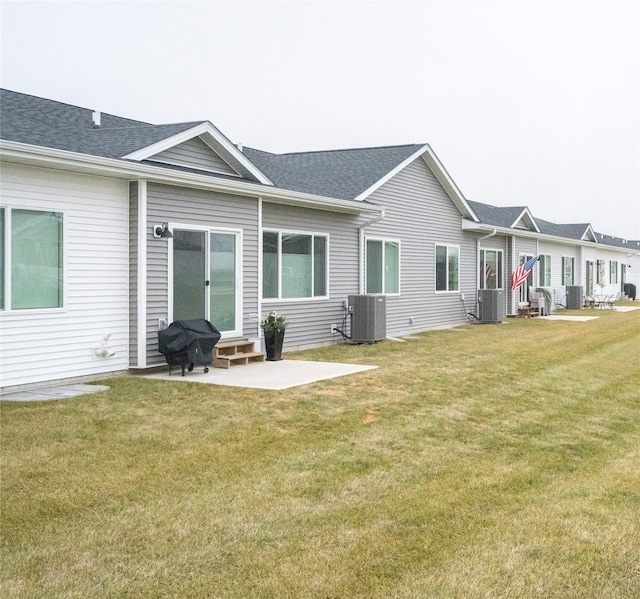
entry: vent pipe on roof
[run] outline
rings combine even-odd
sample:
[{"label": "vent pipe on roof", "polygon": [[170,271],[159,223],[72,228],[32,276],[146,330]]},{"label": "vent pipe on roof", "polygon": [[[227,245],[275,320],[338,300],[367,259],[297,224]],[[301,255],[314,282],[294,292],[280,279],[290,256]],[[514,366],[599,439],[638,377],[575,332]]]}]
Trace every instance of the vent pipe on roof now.
[{"label": "vent pipe on roof", "polygon": [[238,142],[236,145],[239,151],[242,152],[243,152],[243,144],[242,142]]},{"label": "vent pipe on roof", "polygon": [[97,110],[92,113],[92,119],[94,128],[95,127],[100,127],[101,125],[101,112]]}]

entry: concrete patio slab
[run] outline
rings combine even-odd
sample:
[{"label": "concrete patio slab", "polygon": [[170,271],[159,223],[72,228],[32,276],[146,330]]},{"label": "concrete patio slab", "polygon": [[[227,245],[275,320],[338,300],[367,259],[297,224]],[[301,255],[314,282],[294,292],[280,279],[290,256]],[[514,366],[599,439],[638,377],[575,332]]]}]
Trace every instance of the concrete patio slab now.
[{"label": "concrete patio slab", "polygon": [[581,316],[563,315],[559,315],[554,314],[554,315],[543,316],[536,318],[542,320],[555,320],[572,321],[581,322],[593,320],[599,318],[599,316]]},{"label": "concrete patio slab", "polygon": [[80,384],[69,384],[67,385],[57,385],[49,387],[38,387],[11,392],[0,396],[0,401],[17,401],[21,402],[54,400],[67,398],[109,390],[110,387],[102,385]]},{"label": "concrete patio slab", "polygon": [[180,382],[190,382],[219,385],[274,390],[282,390],[311,383],[322,380],[331,379],[377,368],[377,366],[293,360],[283,360],[274,362],[252,363],[247,365],[233,366],[228,369],[210,368],[208,373],[204,373],[202,368],[198,368],[182,377],[179,369],[174,369],[174,374],[163,373],[144,375],[144,378]]}]

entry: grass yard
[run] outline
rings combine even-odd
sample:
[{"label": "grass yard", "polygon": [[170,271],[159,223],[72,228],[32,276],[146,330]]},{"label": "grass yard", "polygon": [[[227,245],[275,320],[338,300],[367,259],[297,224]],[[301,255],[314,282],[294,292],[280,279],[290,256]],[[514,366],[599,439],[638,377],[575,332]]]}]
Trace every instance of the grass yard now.
[{"label": "grass yard", "polygon": [[459,330],[428,332],[408,342],[322,348],[285,357],[380,365],[380,369],[283,391],[263,391],[127,377],[108,381],[110,392],[45,403],[2,403],[2,551],[0,596],[10,598],[298,598],[466,598],[640,598],[640,311],[621,313],[599,310],[597,321],[572,322],[513,319],[502,325],[473,325]]}]

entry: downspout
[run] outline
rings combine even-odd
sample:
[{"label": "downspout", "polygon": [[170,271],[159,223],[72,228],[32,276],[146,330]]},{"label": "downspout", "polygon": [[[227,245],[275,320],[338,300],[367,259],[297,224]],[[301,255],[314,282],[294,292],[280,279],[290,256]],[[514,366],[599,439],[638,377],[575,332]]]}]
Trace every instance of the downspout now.
[{"label": "downspout", "polygon": [[365,262],[365,238],[364,229],[382,220],[385,216],[384,208],[380,215],[365,223],[359,227],[359,290],[359,294],[365,294],[365,278],[364,274]]}]

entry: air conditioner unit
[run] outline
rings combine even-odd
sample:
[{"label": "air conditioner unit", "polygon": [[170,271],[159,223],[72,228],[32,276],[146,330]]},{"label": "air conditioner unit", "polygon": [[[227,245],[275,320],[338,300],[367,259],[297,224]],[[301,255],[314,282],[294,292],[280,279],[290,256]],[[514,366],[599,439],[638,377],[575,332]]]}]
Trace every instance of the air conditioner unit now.
[{"label": "air conditioner unit", "polygon": [[479,321],[483,323],[501,323],[504,317],[504,304],[503,291],[496,289],[480,289],[478,293],[479,314],[478,315]]},{"label": "air conditioner unit", "polygon": [[566,286],[566,308],[575,310],[582,309],[584,301],[583,296],[583,288],[580,286]]},{"label": "air conditioner unit", "polygon": [[351,313],[351,341],[358,343],[369,343],[386,339],[386,297],[378,295],[349,295],[348,300],[349,310]]}]

